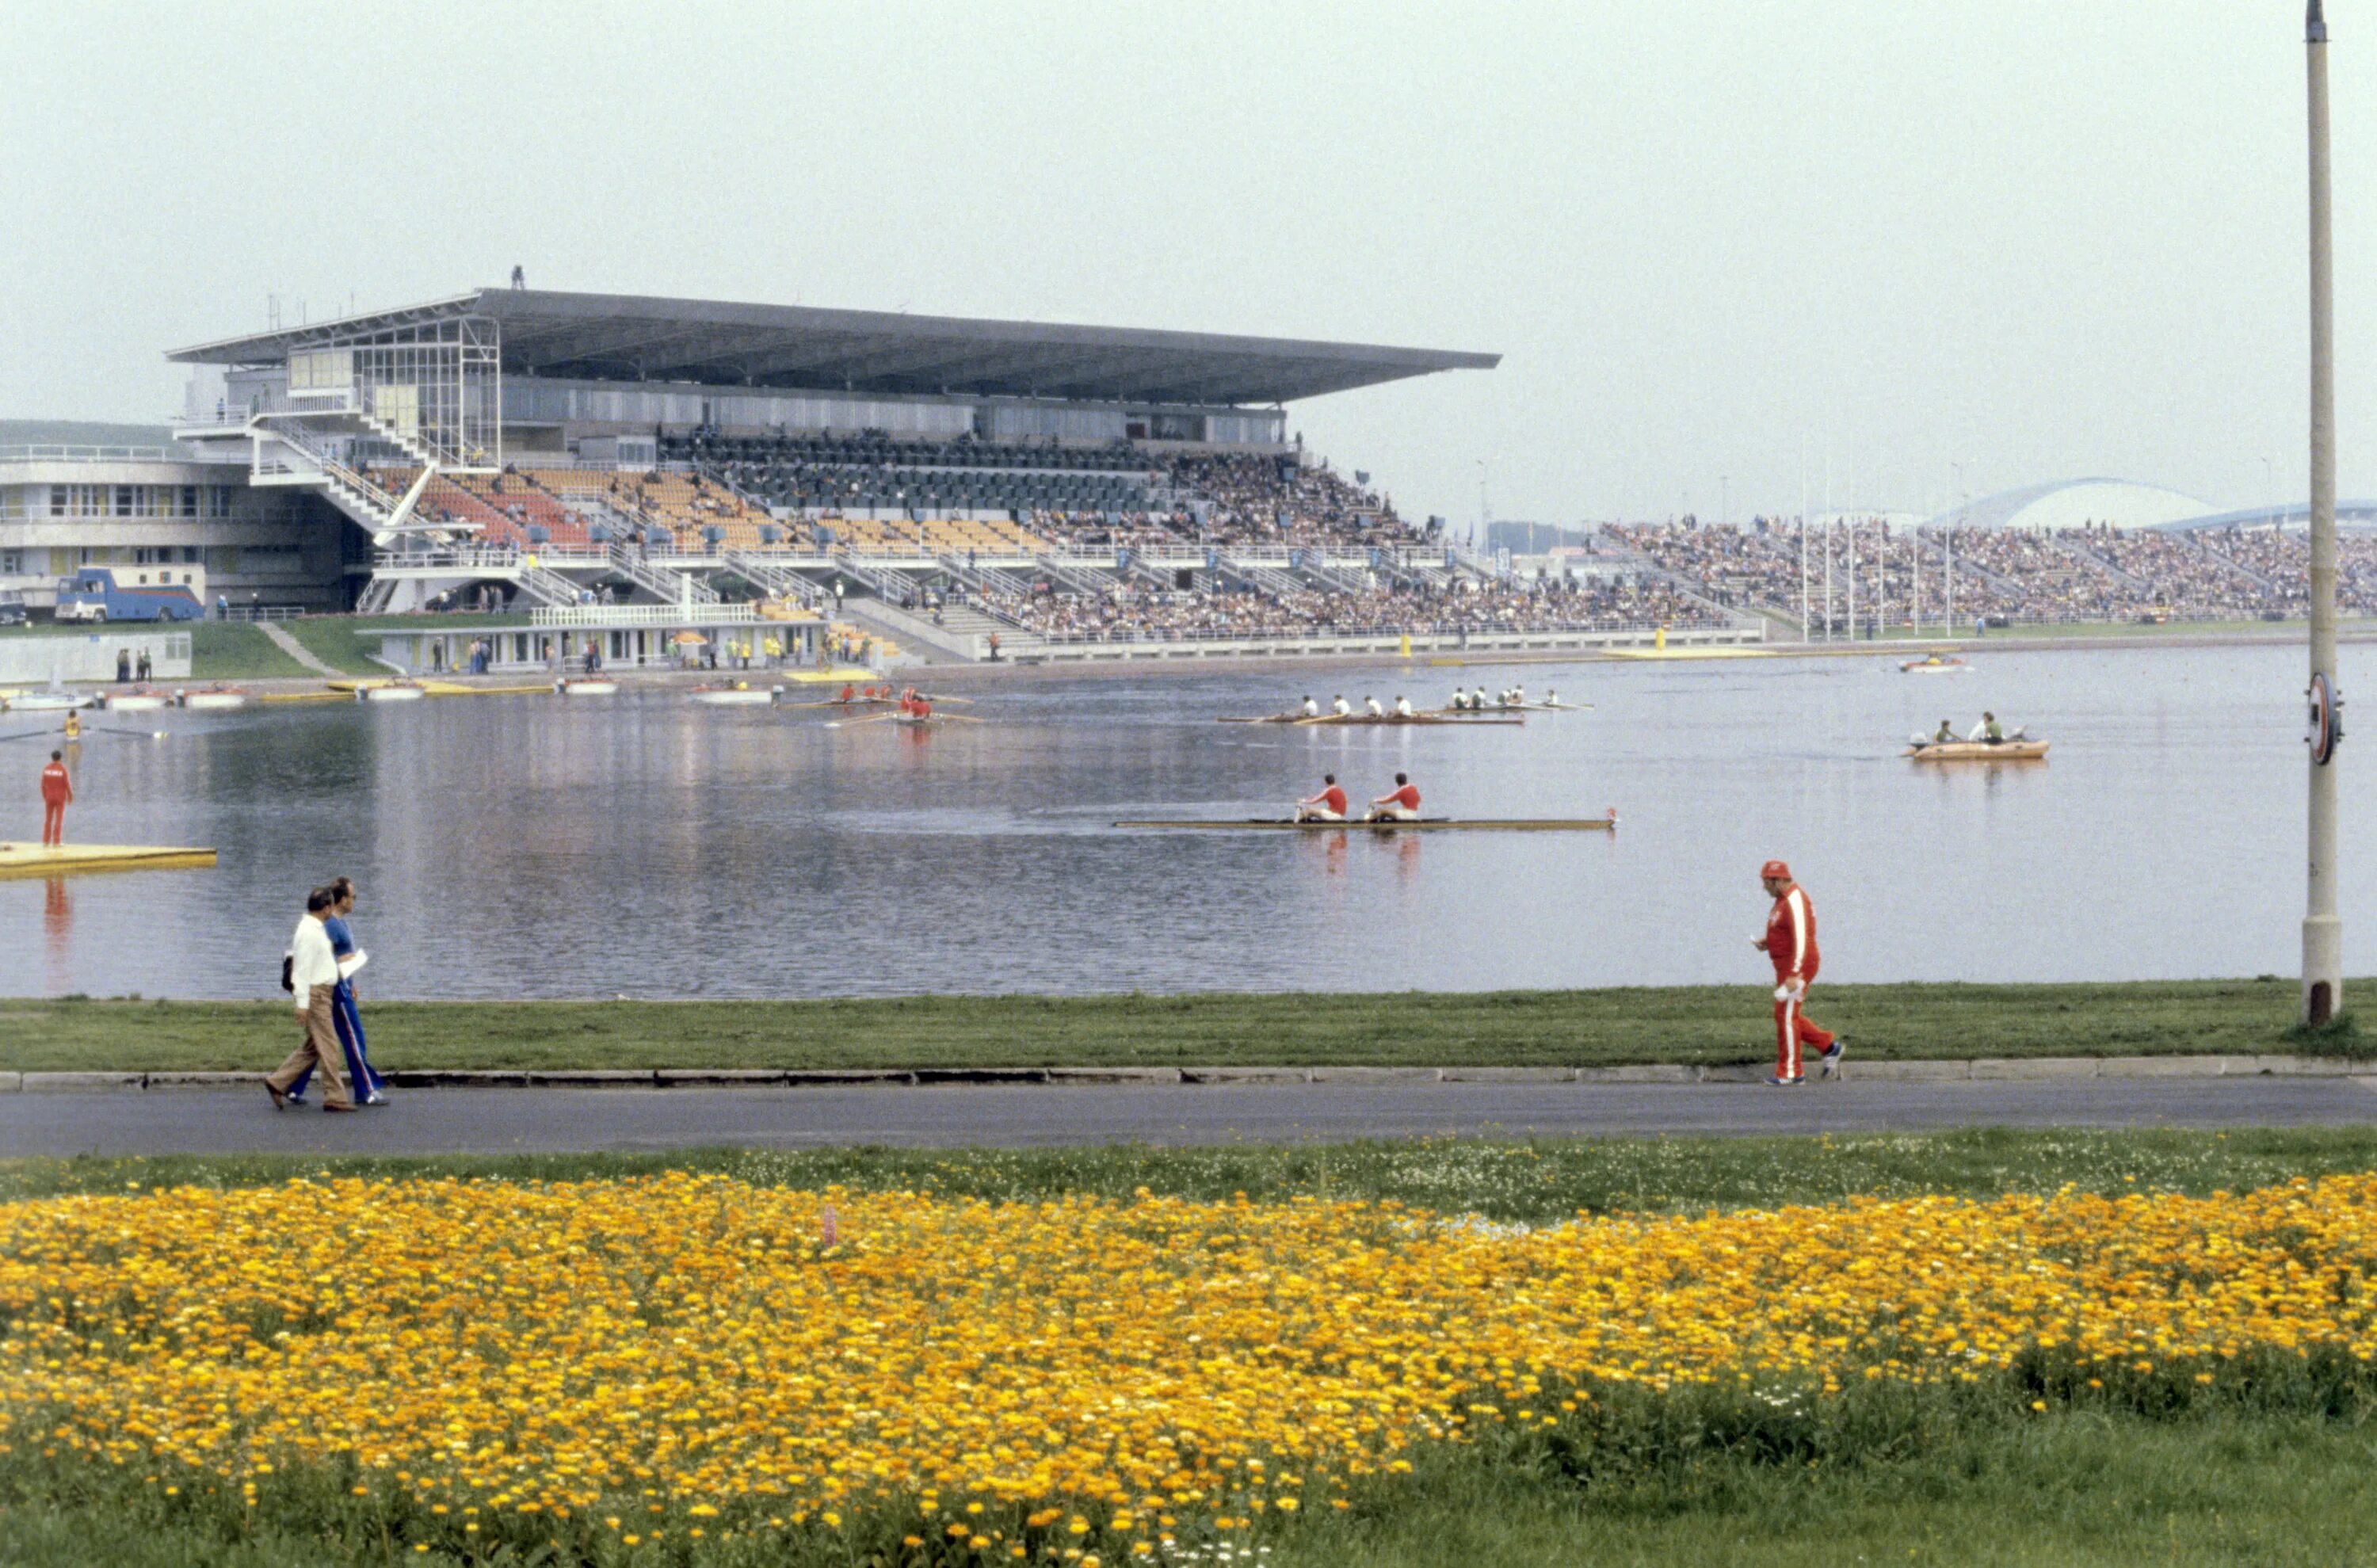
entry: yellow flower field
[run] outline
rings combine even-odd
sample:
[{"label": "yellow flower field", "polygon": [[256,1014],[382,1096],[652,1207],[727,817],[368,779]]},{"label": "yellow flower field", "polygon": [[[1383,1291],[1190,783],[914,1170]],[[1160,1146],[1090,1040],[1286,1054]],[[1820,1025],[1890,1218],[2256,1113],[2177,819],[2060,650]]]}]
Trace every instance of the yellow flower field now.
[{"label": "yellow flower field", "polygon": [[232,1191],[188,1189],[0,1204],[0,1447],[117,1466],[159,1484],[255,1489],[310,1462],[353,1463],[362,1493],[437,1539],[560,1526],[613,1539],[825,1527],[895,1505],[914,1542],[1006,1558],[1150,1552],[1334,1502],[1357,1478],[1396,1471],[1415,1447],[1495,1426],[1554,1425],[1623,1386],[1822,1395],[1852,1383],[1960,1384],[2047,1356],[2073,1379],[2223,1381],[2295,1356],[2371,1357],[2377,1177],[2332,1178],[2238,1195],[1927,1199],[1683,1217],[1595,1218],[1516,1230],[1370,1203],[1214,1203],[1153,1198],[1008,1203],[755,1187],[718,1177],[543,1185],[482,1180],[316,1181]]}]

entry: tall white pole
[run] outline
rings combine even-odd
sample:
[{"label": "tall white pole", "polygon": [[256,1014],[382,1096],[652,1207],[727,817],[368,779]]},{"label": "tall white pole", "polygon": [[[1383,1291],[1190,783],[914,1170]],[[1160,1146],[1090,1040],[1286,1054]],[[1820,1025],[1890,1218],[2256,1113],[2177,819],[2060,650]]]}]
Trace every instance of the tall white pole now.
[{"label": "tall white pole", "polygon": [[1857,641],[1857,517],[1849,518],[1849,641]]},{"label": "tall white pole", "polygon": [[1810,617],[1809,562],[1809,523],[1805,455],[1803,443],[1800,477],[1800,503],[1798,510],[1800,592],[1803,643],[1813,640]]},{"label": "tall white pole", "polygon": [[2332,746],[2342,732],[2335,724],[2336,538],[2329,115],[2326,62],[2327,33],[2320,0],[2309,0],[2306,22],[2309,143],[2311,320],[2310,520],[2310,664],[2314,726],[2309,769],[2307,838],[2307,914],[2302,927],[2304,1021],[2322,1024],[2343,1011],[2341,925],[2337,910],[2337,781]]}]

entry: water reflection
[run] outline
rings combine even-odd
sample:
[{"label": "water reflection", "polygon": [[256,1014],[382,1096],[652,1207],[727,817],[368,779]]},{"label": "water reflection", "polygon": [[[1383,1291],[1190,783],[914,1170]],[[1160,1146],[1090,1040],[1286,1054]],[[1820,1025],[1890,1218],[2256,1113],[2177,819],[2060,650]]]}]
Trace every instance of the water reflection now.
[{"label": "water reflection", "polygon": [[[920,731],[808,713],[696,707],[667,692],[579,703],[529,697],[164,716],[171,739],[87,741],[69,831],[87,841],[214,844],[219,870],[77,880],[70,888],[0,882],[0,991],[268,996],[296,897],[340,870],[371,887],[375,996],[762,995],[967,990],[1568,985],[1758,979],[1743,938],[1762,914],[1751,872],[1772,855],[1791,859],[1823,907],[1828,978],[2078,978],[2281,971],[2292,962],[2300,895],[2299,659],[2290,649],[1981,653],[1952,693],[1876,658],[1462,671],[1463,683],[1551,685],[1598,711],[1533,718],[1524,728],[1241,730],[1211,720],[1290,703],[1309,676],[1231,674],[1049,681],[981,691],[966,723]],[[1622,817],[1617,835],[1175,834],[1116,832],[1116,818],[1281,815],[1333,771],[1358,802],[1384,793],[1407,770],[1433,813]],[[1907,734],[1937,726],[1943,702],[1961,729],[1986,705],[2055,743],[2044,764],[1917,767],[1896,756]],[[2377,784],[2345,754],[2346,820],[2369,821]],[[2347,883],[2347,936],[2377,930],[2377,892]],[[1342,676],[1350,698],[1414,685],[1403,671]]]}]

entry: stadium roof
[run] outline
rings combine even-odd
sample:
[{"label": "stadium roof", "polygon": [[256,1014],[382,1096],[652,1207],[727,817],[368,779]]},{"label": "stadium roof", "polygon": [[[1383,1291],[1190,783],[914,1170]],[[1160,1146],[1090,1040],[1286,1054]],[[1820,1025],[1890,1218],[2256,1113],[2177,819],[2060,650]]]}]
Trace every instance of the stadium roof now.
[{"label": "stadium roof", "polygon": [[2204,501],[2166,488],[2117,479],[2096,477],[2063,480],[2035,485],[1983,497],[1927,521],[1926,528],[2045,530],[2052,533],[2094,524],[2129,529],[2157,526],[2204,515],[2209,509]]},{"label": "stadium roof", "polygon": [[293,351],[352,342],[373,334],[468,316],[500,323],[503,366],[508,374],[612,381],[649,381],[915,394],[952,393],[1172,403],[1262,404],[1286,401],[1450,369],[1494,367],[1500,355],[1280,339],[544,291],[486,289],[426,304],[234,338],[173,351],[173,361],[262,365],[282,362]]}]

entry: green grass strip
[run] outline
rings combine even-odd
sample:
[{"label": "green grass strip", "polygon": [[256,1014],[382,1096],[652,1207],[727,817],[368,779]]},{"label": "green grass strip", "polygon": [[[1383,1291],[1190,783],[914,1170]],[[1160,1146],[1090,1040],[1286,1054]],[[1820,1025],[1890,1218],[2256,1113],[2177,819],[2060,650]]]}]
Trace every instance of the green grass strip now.
[{"label": "green grass strip", "polygon": [[444,1178],[554,1181],[610,1179],[674,1171],[716,1172],[758,1185],[920,1191],[1009,1202],[1085,1193],[1128,1201],[1138,1190],[1202,1201],[1280,1201],[1301,1196],[1382,1201],[1513,1221],[1557,1222],[1583,1213],[1662,1213],[1933,1194],[1977,1198],[2072,1189],[2101,1193],[2243,1191],[2295,1179],[2377,1168],[2377,1126],[2333,1129],[1966,1131],[1934,1134],[1807,1138],[1431,1139],[1180,1148],[1120,1145],[1023,1150],[842,1148],[806,1151],[695,1148],[661,1154],[560,1154],[409,1157],[269,1155],[44,1158],[0,1161],[0,1200],[178,1185],[251,1186],[303,1178]]},{"label": "green grass strip", "polygon": [[[1245,1065],[1712,1065],[1771,1059],[1771,992],[1759,986],[1450,993],[1118,995],[1073,998],[947,996],[818,1000],[364,1003],[375,1061],[393,1069],[739,1067],[793,1069]],[[2289,1036],[2297,983],[2270,979],[2112,984],[1819,986],[1814,1014],[1849,1037],[1857,1060],[2002,1057],[2295,1053],[2355,1054],[2360,1038],[2349,1029],[2306,1042]],[[0,999],[0,1071],[202,1071],[269,1066],[284,1053],[290,1026],[284,1003]]]}]

